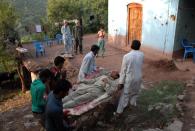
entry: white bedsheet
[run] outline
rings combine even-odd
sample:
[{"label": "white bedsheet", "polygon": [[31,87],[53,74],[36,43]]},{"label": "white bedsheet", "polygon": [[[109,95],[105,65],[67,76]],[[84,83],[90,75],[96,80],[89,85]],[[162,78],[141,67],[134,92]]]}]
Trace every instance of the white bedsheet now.
[{"label": "white bedsheet", "polygon": [[112,98],[106,93],[105,93],[99,97],[98,98],[93,100],[93,101],[80,105],[73,108],[65,109],[62,111],[67,112],[68,112],[68,115],[73,115],[77,116],[81,115],[86,112],[94,108],[98,105],[101,104],[101,103],[106,101],[110,99],[108,98]]}]

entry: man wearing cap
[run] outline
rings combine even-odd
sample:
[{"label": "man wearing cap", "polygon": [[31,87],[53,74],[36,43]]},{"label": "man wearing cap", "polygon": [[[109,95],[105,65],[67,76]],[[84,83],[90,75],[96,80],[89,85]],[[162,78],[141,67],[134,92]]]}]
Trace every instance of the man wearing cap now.
[{"label": "man wearing cap", "polygon": [[70,29],[68,25],[68,23],[65,19],[63,22],[64,24],[61,29],[61,33],[63,34],[63,40],[65,48],[65,54],[71,54],[72,53],[71,49],[72,51],[71,47],[72,49],[72,37]]}]

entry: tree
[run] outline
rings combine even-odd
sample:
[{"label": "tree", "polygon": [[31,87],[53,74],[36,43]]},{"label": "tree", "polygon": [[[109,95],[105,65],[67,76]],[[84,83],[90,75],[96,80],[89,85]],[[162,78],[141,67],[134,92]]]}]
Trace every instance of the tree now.
[{"label": "tree", "polygon": [[[15,13],[15,9],[11,6],[13,5],[9,4],[6,0],[0,0],[0,43],[5,43],[4,41],[8,39],[11,34],[12,36],[15,30],[16,25],[17,27],[17,18],[18,18],[16,14]],[[9,71],[9,72],[15,69],[17,69],[18,74],[20,78],[22,86],[22,91],[25,92],[26,88],[23,77],[21,71],[21,60],[18,56],[18,59],[16,59],[15,49],[16,46],[13,46],[13,45],[6,48],[6,51],[5,49],[1,44],[0,47],[0,61],[1,65],[0,66],[1,71]],[[14,37],[16,37],[15,35]]]},{"label": "tree", "polygon": [[[47,9],[48,20],[52,22],[50,23],[61,22],[65,19],[69,20],[78,18],[82,18],[83,22],[83,25],[85,30],[89,28],[91,26],[90,24],[95,27],[94,31],[96,31],[98,30],[100,25],[104,25],[106,28],[107,30],[108,12],[108,0],[70,0],[72,1],[66,0],[48,0],[48,11]],[[90,21],[90,16],[92,15],[94,16],[94,20],[91,24]]]},{"label": "tree", "polygon": [[47,0],[6,0],[8,1],[14,6],[17,13],[20,14],[19,23],[20,21],[20,26],[18,27],[18,31],[20,34],[21,35],[26,35],[27,31],[26,33],[25,27],[29,27],[31,25],[40,24],[40,19],[45,18],[46,18],[46,16]]},{"label": "tree", "polygon": [[47,12],[49,21],[56,22],[62,22],[64,18],[65,19],[74,19],[79,14],[78,3],[77,4],[76,0],[70,0],[72,1],[66,0],[48,0],[48,8]]}]

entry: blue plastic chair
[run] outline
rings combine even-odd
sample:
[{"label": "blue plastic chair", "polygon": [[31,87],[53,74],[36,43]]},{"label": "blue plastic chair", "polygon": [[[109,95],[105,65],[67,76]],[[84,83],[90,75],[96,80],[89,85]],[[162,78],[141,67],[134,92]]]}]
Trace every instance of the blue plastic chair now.
[{"label": "blue plastic chair", "polygon": [[58,44],[61,44],[63,42],[62,35],[60,34],[56,34],[56,39]]},{"label": "blue plastic chair", "polygon": [[35,49],[36,55],[37,58],[39,55],[39,54],[43,56],[44,54],[45,56],[45,49],[42,43],[38,41],[34,41],[33,44]]},{"label": "blue plastic chair", "polygon": [[50,46],[50,48],[53,43],[53,41],[46,35],[45,34],[44,41],[46,42],[47,46]]},{"label": "blue plastic chair", "polygon": [[187,39],[183,39],[181,43],[183,48],[184,48],[184,53],[183,60],[185,60],[185,59],[189,53],[192,53],[193,55],[193,60],[195,60],[195,49],[192,44],[193,43],[190,43]]}]

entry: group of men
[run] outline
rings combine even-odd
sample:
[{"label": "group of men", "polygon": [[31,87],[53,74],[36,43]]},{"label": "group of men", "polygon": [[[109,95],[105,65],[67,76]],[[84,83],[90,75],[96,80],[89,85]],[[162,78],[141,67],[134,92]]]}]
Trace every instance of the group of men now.
[{"label": "group of men", "polygon": [[73,55],[73,52],[75,49],[75,53],[76,55],[79,47],[79,51],[81,55],[83,51],[83,50],[82,44],[83,30],[79,20],[76,20],[75,24],[76,24],[73,28],[72,34],[70,28],[68,25],[68,23],[65,19],[63,22],[63,26],[61,28],[61,32],[63,36],[64,48],[66,49],[64,50],[66,55],[67,54]]},{"label": "group of men", "polygon": [[[79,53],[82,54],[83,52],[83,46],[82,42],[83,38],[83,29],[81,24],[79,20],[76,20],[75,23],[76,25],[73,27],[72,34],[70,28],[68,25],[68,23],[65,19],[63,22],[63,26],[61,28],[61,32],[63,36],[63,41],[65,49],[64,50],[65,54],[68,54],[73,55],[73,50],[75,51],[74,53],[77,54],[78,52],[78,47],[79,49]],[[105,42],[104,38],[105,36],[105,32],[103,28],[104,27],[100,27],[100,29],[97,34],[98,36],[98,40],[97,45],[99,46],[100,54],[103,58],[105,51]]]},{"label": "group of men", "polygon": [[[127,106],[130,101],[130,104],[136,106],[136,100],[138,96],[138,92],[139,93],[142,81],[142,68],[144,57],[144,56],[143,52],[139,51],[141,45],[140,41],[136,40],[133,40],[131,45],[131,49],[133,49],[123,57],[121,69],[120,73],[120,77],[118,83],[118,90],[122,90],[121,96],[120,97],[119,102],[116,113],[115,112],[116,116],[120,116],[120,115]],[[89,75],[93,74],[93,73],[98,71],[100,69],[96,66],[95,59],[96,55],[98,54],[99,48],[97,45],[92,45],[91,50],[92,51],[87,54],[86,54],[82,62],[78,77],[78,81],[82,81],[83,80]]]},{"label": "group of men", "polygon": [[[63,108],[73,108],[81,103],[90,101],[97,98],[97,97],[105,92],[112,96],[112,95],[116,94],[112,92],[121,92],[120,98],[116,112],[116,116],[120,116],[125,108],[130,104],[136,106],[136,100],[138,96],[140,90],[142,79],[142,67],[144,58],[144,54],[139,50],[141,45],[140,41],[136,40],[133,40],[131,47],[132,50],[123,57],[121,69],[120,74],[116,71],[112,71],[108,77],[104,75],[98,78],[90,79],[89,81],[90,76],[100,71],[100,68],[96,66],[96,57],[100,49],[100,48],[104,48],[104,31],[98,33],[101,37],[99,41],[101,46],[95,45],[91,45],[91,51],[85,55],[82,61],[80,69],[78,76],[77,83],[85,83],[85,84],[84,87],[80,87],[75,91],[69,94],[69,89],[71,89],[72,85],[66,78],[66,73],[63,69],[63,65],[65,60],[63,57],[57,56],[54,61],[55,66],[50,69],[45,69],[39,73],[39,78],[33,81],[31,85],[32,106],[32,110],[33,114],[41,120],[47,131],[51,131],[58,130],[58,131],[65,130],[71,130],[72,126],[67,120],[65,122]],[[69,44],[68,44],[70,40],[68,38],[70,34],[70,30],[65,20],[62,30],[64,40],[65,44],[65,48],[68,49]],[[80,45],[80,53],[82,53],[82,45],[78,44],[76,48],[76,52],[79,45]],[[78,43],[82,41],[82,39],[75,37]],[[90,82],[90,85],[87,85],[86,82]]]},{"label": "group of men", "polygon": [[63,98],[68,94],[70,88],[71,89],[72,88],[72,84],[67,80],[66,79],[66,72],[62,70],[65,59],[61,56],[57,56],[54,61],[54,67],[53,67],[49,69],[44,69],[39,73],[39,77],[32,82],[30,90],[31,94],[32,102],[32,110],[33,114],[36,118],[40,120],[41,125],[46,128],[47,131],[63,131],[70,130],[72,127],[65,120],[64,122],[64,117],[62,99]]}]

